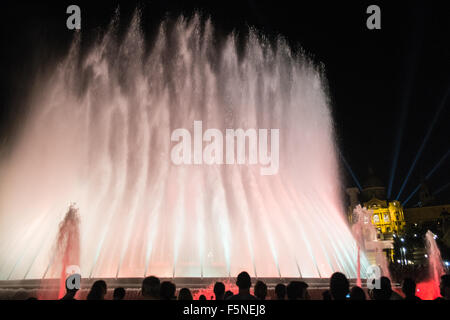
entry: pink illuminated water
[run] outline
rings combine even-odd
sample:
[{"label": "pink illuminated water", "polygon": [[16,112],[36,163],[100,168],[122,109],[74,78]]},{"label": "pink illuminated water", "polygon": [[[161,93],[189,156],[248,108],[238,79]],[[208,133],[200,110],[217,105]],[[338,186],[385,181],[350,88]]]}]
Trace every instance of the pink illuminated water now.
[{"label": "pink illuminated water", "polygon": [[440,278],[445,272],[439,248],[436,243],[435,239],[435,235],[429,230],[428,230],[425,237],[428,260],[428,264],[429,274],[428,280],[417,284],[417,296],[424,300],[433,300],[438,297],[440,297]]},{"label": "pink illuminated water", "polygon": [[353,219],[352,232],[358,244],[358,251],[356,255],[357,265],[357,285],[361,287],[362,282],[360,273],[361,265],[361,251],[364,252],[369,249],[375,252],[375,262],[381,269],[381,275],[391,278],[388,266],[388,261],[382,249],[383,244],[377,241],[377,231],[375,226],[372,222],[373,210],[369,210],[361,205],[357,205],[353,210]]},{"label": "pink illuminated water", "polygon": [[[119,41],[113,25],[84,55],[80,55],[79,41],[75,40],[66,57],[42,73],[29,96],[29,112],[10,157],[3,161],[0,168],[0,280],[59,277],[45,271],[52,269],[55,239],[69,203],[76,202],[80,221],[80,264],[82,277],[140,277],[151,274],[163,277],[226,277],[247,270],[253,277],[328,277],[335,271],[344,272],[348,277],[356,278],[356,244],[345,219],[331,113],[322,75],[304,56],[294,54],[282,38],[278,39],[276,49],[251,30],[242,56],[238,57],[235,35],[229,35],[220,45],[216,45],[211,21],[201,23],[198,16],[188,19],[180,18],[169,28],[169,22],[163,22],[151,50],[147,51],[137,15],[123,39]],[[204,128],[216,128],[224,132],[226,128],[280,129],[279,173],[262,177],[259,165],[174,165],[170,158],[172,131],[178,128],[192,130],[194,120],[202,120]],[[367,260],[361,254],[361,274],[365,274]]]}]

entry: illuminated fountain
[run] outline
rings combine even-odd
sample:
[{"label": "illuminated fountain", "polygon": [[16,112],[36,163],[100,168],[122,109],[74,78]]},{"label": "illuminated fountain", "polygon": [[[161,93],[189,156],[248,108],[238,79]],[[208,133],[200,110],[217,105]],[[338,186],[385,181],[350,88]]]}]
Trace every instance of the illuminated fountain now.
[{"label": "illuminated fountain", "polygon": [[[373,214],[373,210],[368,209],[358,204],[353,210],[353,220],[352,231],[358,245],[357,262],[358,268],[359,270],[361,252],[365,252],[369,260],[373,265],[377,265],[380,269],[381,275],[391,278],[389,270],[389,264],[383,249],[385,245],[377,239],[377,231],[375,226],[372,221]],[[358,276],[357,283],[361,287],[361,280]]]},{"label": "illuminated fountain", "polygon": [[417,284],[417,296],[424,300],[432,300],[440,296],[440,278],[445,272],[444,267],[439,248],[435,240],[435,236],[429,229],[425,236],[425,243],[427,252],[428,264],[428,278],[424,281]]},{"label": "illuminated fountain", "polygon": [[[175,23],[163,22],[150,52],[146,52],[138,16],[133,19],[123,40],[117,40],[114,23],[100,40],[84,55],[80,55],[80,40],[75,40],[66,57],[38,79],[29,95],[29,112],[10,157],[0,165],[0,280],[53,278],[60,275],[45,271],[51,269],[54,243],[70,202],[76,202],[80,223],[80,264],[82,277],[103,278],[141,277],[152,274],[162,277],[226,277],[244,270],[257,277],[328,277],[335,271],[343,271],[348,277],[356,278],[356,245],[344,215],[331,113],[321,74],[303,55],[292,53],[282,38],[278,39],[276,49],[250,29],[244,53],[238,58],[235,35],[230,35],[219,45],[214,44],[212,24],[195,16],[190,19],[180,18]],[[192,129],[195,120],[202,120],[204,128],[216,128],[224,132],[226,128],[280,129],[279,171],[273,175],[260,175],[260,166],[243,164],[175,165],[170,158],[172,132],[178,128]],[[362,273],[364,277],[368,261],[362,256]]]}]

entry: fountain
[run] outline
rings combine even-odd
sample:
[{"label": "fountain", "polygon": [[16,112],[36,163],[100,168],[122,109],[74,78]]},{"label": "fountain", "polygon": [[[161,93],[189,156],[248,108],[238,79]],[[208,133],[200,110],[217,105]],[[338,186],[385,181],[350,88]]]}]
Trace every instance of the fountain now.
[{"label": "fountain", "polygon": [[[381,275],[391,279],[388,261],[384,253],[383,248],[385,248],[385,244],[377,240],[377,231],[372,222],[373,210],[370,210],[358,204],[353,210],[353,220],[352,231],[358,244],[357,264],[360,264],[360,253],[361,249],[369,256],[373,257],[371,262],[379,267],[381,271]],[[361,287],[361,281],[359,276],[357,279],[357,284]]]},{"label": "fountain", "polygon": [[435,240],[435,234],[428,230],[425,236],[425,243],[427,252],[428,262],[428,279],[424,281],[417,284],[417,296],[424,300],[433,300],[438,297],[440,297],[440,278],[445,272],[443,263],[440,252]]},{"label": "fountain", "polygon": [[[243,53],[238,54],[235,34],[225,36],[221,43],[215,41],[212,22],[196,16],[164,21],[154,42],[148,51],[140,26],[140,16],[136,13],[123,39],[116,36],[116,19],[105,33],[86,53],[81,54],[79,36],[75,39],[66,57],[42,73],[29,96],[29,112],[10,156],[0,164],[0,280],[47,279],[60,276],[46,271],[52,269],[53,243],[69,202],[77,202],[80,225],[79,236],[81,273],[83,278],[114,278],[141,277],[152,274],[162,277],[228,277],[244,270],[257,277],[292,277],[315,278],[329,277],[334,271],[341,271],[351,278],[356,278],[356,243],[344,216],[332,119],[322,74],[303,54],[293,52],[280,36],[274,45],[251,29]],[[279,129],[279,170],[273,175],[261,175],[259,166],[244,164],[173,164],[170,159],[172,132],[180,127],[192,131],[194,121],[202,121],[203,129]],[[368,262],[362,254],[361,271],[364,276]]]},{"label": "fountain", "polygon": [[[67,271],[73,266],[78,266],[80,263],[80,232],[79,227],[80,223],[77,209],[74,204],[71,204],[64,218],[59,225],[58,231],[53,250],[53,256],[49,265],[49,268],[44,273],[43,278],[49,277],[50,279],[59,278],[58,299],[62,298],[66,292],[66,288],[65,281],[68,275],[69,275]],[[39,298],[42,299],[54,298],[50,292],[42,290],[39,294]]]}]

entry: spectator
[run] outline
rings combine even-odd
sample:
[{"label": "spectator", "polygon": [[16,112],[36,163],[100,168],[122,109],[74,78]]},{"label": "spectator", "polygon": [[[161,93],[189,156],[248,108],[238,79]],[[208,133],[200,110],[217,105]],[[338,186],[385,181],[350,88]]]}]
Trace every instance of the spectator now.
[{"label": "spectator", "polygon": [[75,288],[69,289],[68,286],[68,282],[70,277],[66,279],[65,287],[66,289],[66,294],[60,299],[63,300],[76,300],[75,297],[76,294],[78,290],[79,289]]},{"label": "spectator", "polygon": [[187,288],[182,288],[179,293],[178,296],[178,300],[193,300],[193,297],[190,290]]},{"label": "spectator", "polygon": [[288,300],[307,300],[309,299],[309,295],[307,291],[308,286],[305,282],[301,281],[292,281],[288,284],[287,289],[287,294]]},{"label": "spectator", "polygon": [[346,300],[349,293],[349,282],[345,275],[339,272],[336,272],[331,276],[330,281],[330,292],[332,300]]},{"label": "spectator", "polygon": [[286,287],[285,285],[280,283],[276,285],[275,290],[276,299],[279,300],[285,300],[286,294]]},{"label": "spectator", "polygon": [[144,299],[149,300],[158,300],[160,296],[160,281],[157,277],[151,276],[149,276],[144,279],[142,283],[142,287],[141,292]]},{"label": "spectator", "polygon": [[227,290],[224,295],[224,300],[226,300],[230,298],[232,295],[233,297],[233,292],[229,290]]},{"label": "spectator", "polygon": [[446,275],[441,276],[440,283],[440,291],[441,297],[440,297],[435,300],[450,300],[450,274],[446,274]]},{"label": "spectator", "polygon": [[329,290],[326,290],[322,292],[322,298],[324,301],[328,301],[332,300],[332,298]]},{"label": "spectator", "polygon": [[380,280],[380,287],[379,289],[375,288],[372,290],[372,298],[375,300],[402,300],[402,297],[397,293],[392,290],[391,283],[388,277],[381,277]]},{"label": "spectator", "polygon": [[203,293],[201,296],[200,294],[199,300],[203,301],[206,300],[207,300],[205,295]]},{"label": "spectator", "polygon": [[310,300],[310,296],[307,288],[309,287],[308,284],[302,281],[299,281],[300,291],[300,300]]},{"label": "spectator", "polygon": [[405,295],[405,300],[421,300],[420,298],[415,295],[416,291],[416,284],[414,280],[410,278],[406,278],[403,280],[402,289],[402,290]]},{"label": "spectator", "polygon": [[229,300],[256,300],[256,297],[250,294],[251,280],[250,275],[246,272],[244,271],[239,274],[237,278],[236,285],[238,286],[239,290],[238,294],[234,295],[229,298]]},{"label": "spectator", "polygon": [[160,298],[163,300],[173,300],[175,299],[176,285],[169,281],[165,281],[161,283],[160,290]]},{"label": "spectator", "polygon": [[213,289],[215,296],[215,300],[224,300],[225,290],[225,285],[221,282],[216,282]]},{"label": "spectator", "polygon": [[254,287],[254,294],[258,300],[265,300],[267,295],[267,286],[265,283],[261,281],[257,281]]},{"label": "spectator", "polygon": [[355,286],[351,289],[350,294],[350,300],[357,300],[361,301],[366,300],[366,295],[363,289],[357,286]]},{"label": "spectator", "polygon": [[300,293],[300,288],[298,284],[298,281],[292,281],[288,284],[287,288],[286,293],[287,291],[287,299],[290,300],[298,300]]},{"label": "spectator", "polygon": [[87,296],[87,300],[104,300],[104,296],[106,295],[107,291],[107,285],[105,281],[101,280],[98,280],[94,282]]},{"label": "spectator", "polygon": [[115,288],[113,292],[113,300],[123,300],[125,296],[126,292],[124,288],[122,287],[117,287],[119,288]]}]

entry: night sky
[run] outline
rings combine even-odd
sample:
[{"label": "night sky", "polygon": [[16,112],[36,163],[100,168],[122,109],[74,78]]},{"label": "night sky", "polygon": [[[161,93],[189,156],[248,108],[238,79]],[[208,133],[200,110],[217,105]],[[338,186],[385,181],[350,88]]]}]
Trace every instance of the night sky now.
[{"label": "night sky", "polygon": [[[63,56],[71,42],[74,32],[66,28],[66,7],[72,3],[81,6],[83,44],[87,47],[97,34],[107,26],[115,9],[119,6],[122,28],[126,27],[137,5],[142,9],[143,29],[149,39],[161,20],[167,15],[175,17],[181,13],[189,15],[196,11],[211,17],[218,32],[223,34],[235,30],[245,37],[246,26],[252,26],[270,38],[282,34],[293,48],[302,47],[315,62],[324,64],[330,92],[339,148],[362,184],[367,177],[369,165],[388,188],[397,142],[399,140],[398,161],[393,181],[391,199],[396,196],[435,117],[434,125],[422,153],[400,198],[402,202],[422,179],[449,150],[450,96],[444,101],[445,94],[450,88],[450,21],[448,12],[441,2],[431,1],[263,1],[142,1],[138,2],[100,1],[35,1],[16,1],[2,1],[1,30],[2,34],[0,140],[4,148],[8,147],[26,115],[25,94],[32,84],[34,75],[56,58]],[[450,154],[427,182],[431,192],[435,191],[450,182]],[[366,25],[366,7],[375,3],[381,7],[381,30],[367,30]],[[450,203],[450,185],[435,196],[442,203]],[[345,172],[345,186],[354,186],[353,179]],[[407,205],[412,207],[419,200],[415,196]],[[442,103],[441,113],[435,116]]]}]

